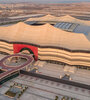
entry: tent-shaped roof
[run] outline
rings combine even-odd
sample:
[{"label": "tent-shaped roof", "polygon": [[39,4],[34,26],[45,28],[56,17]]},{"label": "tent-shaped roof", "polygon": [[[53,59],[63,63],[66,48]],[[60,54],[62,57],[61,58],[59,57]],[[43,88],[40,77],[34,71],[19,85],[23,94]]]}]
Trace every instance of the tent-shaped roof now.
[{"label": "tent-shaped roof", "polygon": [[88,25],[89,26],[90,25],[90,21],[88,21],[77,19],[69,15],[64,16],[60,17],[60,20],[66,22],[70,22],[75,23]]},{"label": "tent-shaped roof", "polygon": [[0,39],[5,40],[11,42],[20,42],[29,43],[41,46],[48,46],[61,47],[73,50],[90,50],[90,43],[86,37],[85,38],[84,34],[77,34],[64,31],[54,27],[51,25],[47,24],[39,26],[31,26],[26,24],[22,22],[18,23],[14,25],[6,27],[0,27]]},{"label": "tent-shaped roof", "polygon": [[69,15],[64,16],[60,17],[56,17],[51,15],[46,15],[46,16],[35,18],[28,18],[30,19],[26,20],[26,22],[29,21],[55,21],[60,22],[61,21],[75,23],[82,24],[90,26],[90,21],[88,21],[77,19]]},{"label": "tent-shaped roof", "polygon": [[30,18],[25,21],[57,21],[57,19],[58,17],[53,16],[49,14],[47,15],[42,17],[34,18]]}]

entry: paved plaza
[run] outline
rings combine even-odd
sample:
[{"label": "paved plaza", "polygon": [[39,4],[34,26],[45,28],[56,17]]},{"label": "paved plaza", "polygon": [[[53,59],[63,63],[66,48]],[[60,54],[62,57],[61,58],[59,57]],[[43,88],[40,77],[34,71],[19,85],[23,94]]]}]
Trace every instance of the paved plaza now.
[{"label": "paved plaza", "polygon": [[[12,85],[15,83],[19,83],[28,87],[28,88],[19,99],[20,100],[55,100],[55,97],[58,96],[59,98],[59,100],[61,100],[63,96],[73,98],[76,100],[90,100],[90,90],[80,88],[69,85],[64,84],[51,81],[44,79],[34,77],[21,74],[19,76],[9,81],[8,81],[0,86],[0,100],[15,100],[15,99],[7,97],[6,95],[5,97],[5,93],[10,87]],[[53,77],[60,78],[60,76],[64,76],[66,72],[66,70],[69,70],[67,66],[65,69],[65,66],[57,64],[54,64],[48,63],[44,61],[38,61],[32,64],[31,68],[37,68],[37,71],[36,72],[40,74],[49,76]],[[88,70],[80,69],[76,69],[71,72],[67,72],[70,74],[71,80],[72,81],[80,83],[84,83],[85,84],[90,85],[90,71]],[[3,55],[0,55],[0,59],[1,59],[6,56]]]},{"label": "paved plaza", "polygon": [[5,96],[4,93],[8,90],[10,86],[14,84],[15,82],[28,86],[28,88],[25,92],[20,98],[19,100],[26,100],[24,99],[29,100],[54,100],[56,95],[57,96],[59,97],[59,100],[62,100],[60,99],[64,96],[67,96],[72,97],[77,99],[75,100],[90,100],[90,91],[86,89],[83,89],[72,86],[67,85],[59,83],[46,80],[38,78],[25,75],[22,75],[22,74],[16,78],[9,81],[3,84],[0,89],[0,100],[14,100],[12,99],[11,99]]},{"label": "paved plaza", "polygon": [[40,74],[47,75],[53,77],[59,78],[64,76],[64,75],[68,73],[70,75],[71,79],[71,81],[72,81],[85,84],[90,85],[90,70],[80,69],[76,69],[75,72],[65,72],[64,69],[64,65],[55,64],[47,63],[43,61],[39,61],[35,64],[33,65],[38,67],[38,73]]}]

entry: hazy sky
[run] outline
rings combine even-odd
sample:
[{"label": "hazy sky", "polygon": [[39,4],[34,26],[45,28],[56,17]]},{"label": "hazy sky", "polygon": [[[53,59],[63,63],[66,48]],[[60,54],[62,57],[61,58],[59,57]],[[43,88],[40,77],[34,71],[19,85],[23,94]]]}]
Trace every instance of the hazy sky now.
[{"label": "hazy sky", "polygon": [[11,3],[24,2],[28,2],[41,3],[66,3],[79,2],[90,2],[90,0],[0,0],[0,3]]}]

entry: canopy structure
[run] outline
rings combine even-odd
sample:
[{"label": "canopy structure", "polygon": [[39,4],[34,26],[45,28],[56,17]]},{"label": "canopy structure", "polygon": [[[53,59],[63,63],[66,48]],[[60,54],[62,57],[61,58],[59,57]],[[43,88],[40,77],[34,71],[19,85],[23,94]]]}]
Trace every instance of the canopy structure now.
[{"label": "canopy structure", "polygon": [[90,21],[88,21],[77,19],[69,15],[64,16],[60,17],[56,17],[51,15],[47,15],[42,17],[36,18],[28,18],[30,19],[26,20],[26,22],[29,21],[51,21],[62,22],[66,22],[75,23],[82,24],[90,26]]},{"label": "canopy structure", "polygon": [[54,27],[52,25],[48,24],[43,25],[39,26],[31,26],[26,24],[22,22],[18,23],[14,25],[6,27],[0,27],[0,40],[4,40],[10,42],[20,42],[33,44],[41,46],[59,47],[66,48],[72,50],[89,50],[90,52],[90,43],[84,35],[85,34],[77,34],[69,32],[64,31]]},{"label": "canopy structure", "polygon": [[57,21],[57,18],[60,18],[58,17],[56,17],[48,14],[48,15],[42,17],[34,18],[30,18],[25,21]]},{"label": "canopy structure", "polygon": [[60,17],[60,20],[66,22],[70,22],[75,23],[82,24],[90,26],[90,21],[88,21],[77,19],[69,15],[64,16]]}]

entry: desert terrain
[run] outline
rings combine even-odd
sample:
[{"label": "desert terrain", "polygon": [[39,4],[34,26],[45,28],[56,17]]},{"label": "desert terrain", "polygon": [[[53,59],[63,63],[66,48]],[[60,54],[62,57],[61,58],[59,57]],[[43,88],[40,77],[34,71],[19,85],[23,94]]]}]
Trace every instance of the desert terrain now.
[{"label": "desert terrain", "polygon": [[0,4],[0,18],[5,18],[15,16],[27,15],[32,14],[51,14],[56,16],[69,15],[73,16],[74,17],[86,20],[90,20],[90,3],[86,3],[82,2],[84,3],[73,3],[65,4],[67,3],[57,4],[38,4],[26,3],[10,4]]}]

